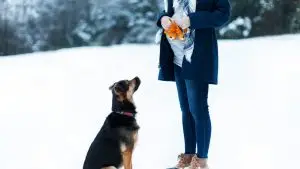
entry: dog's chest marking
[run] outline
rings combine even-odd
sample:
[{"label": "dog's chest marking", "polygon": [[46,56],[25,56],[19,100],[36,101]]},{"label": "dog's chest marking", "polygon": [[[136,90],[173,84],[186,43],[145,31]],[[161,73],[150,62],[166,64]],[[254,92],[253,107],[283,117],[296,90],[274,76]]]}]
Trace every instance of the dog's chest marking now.
[{"label": "dog's chest marking", "polygon": [[120,145],[120,149],[122,153],[123,153],[127,151],[133,151],[133,150],[136,146],[136,145],[138,138],[138,131],[132,131],[122,128],[124,129],[120,129],[120,134],[122,139],[121,140]]},{"label": "dog's chest marking", "polygon": [[123,154],[126,150],[127,150],[126,145],[125,143],[121,142],[120,145],[120,149]]}]

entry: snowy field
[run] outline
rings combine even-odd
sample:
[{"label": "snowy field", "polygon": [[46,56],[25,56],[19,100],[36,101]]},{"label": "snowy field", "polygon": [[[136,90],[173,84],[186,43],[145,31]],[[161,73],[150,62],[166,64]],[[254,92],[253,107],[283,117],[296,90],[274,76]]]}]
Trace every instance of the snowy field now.
[{"label": "snowy field", "polygon": [[[181,122],[181,115],[174,83],[161,82],[157,80],[158,45],[123,45],[108,48],[96,47],[69,49],[43,53],[38,53],[8,57],[0,57],[0,159],[1,169],[81,169],[88,148],[100,128],[105,117],[110,113],[111,99],[111,94],[108,88],[114,81],[125,78],[131,78],[137,75],[141,78],[142,84],[135,96],[135,100],[139,114],[137,118],[141,126],[139,142],[133,158],[134,169],[163,169],[175,164],[178,153],[183,152],[183,144]],[[219,85],[210,87],[209,102],[213,128],[209,162],[211,169],[299,169],[300,134],[300,65],[300,35],[280,36],[234,41],[220,41],[220,64]]]}]

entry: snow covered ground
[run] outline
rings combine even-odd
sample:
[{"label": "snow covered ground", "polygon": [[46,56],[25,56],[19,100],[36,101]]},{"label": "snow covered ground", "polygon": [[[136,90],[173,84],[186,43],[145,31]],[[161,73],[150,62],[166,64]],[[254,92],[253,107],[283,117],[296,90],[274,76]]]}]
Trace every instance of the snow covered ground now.
[{"label": "snow covered ground", "polygon": [[[114,81],[125,78],[131,78],[137,75],[142,79],[142,84],[135,96],[135,101],[139,112],[138,119],[141,126],[140,137],[138,145],[134,155],[134,169],[163,169],[175,163],[177,154],[183,151],[183,144],[181,124],[181,117],[174,83],[169,83],[157,81],[157,71],[158,49],[157,45],[123,45],[108,48],[94,47],[60,50],[54,52],[38,53],[0,58],[0,157],[1,169],[81,169],[88,148],[100,128],[105,117],[110,111],[111,95],[108,88]],[[300,133],[300,104],[299,100],[300,92],[300,54],[299,49],[300,35],[287,35],[283,36],[231,41],[220,41],[220,73],[218,86],[211,86],[209,100],[213,129],[209,163],[212,169],[299,169]]]}]

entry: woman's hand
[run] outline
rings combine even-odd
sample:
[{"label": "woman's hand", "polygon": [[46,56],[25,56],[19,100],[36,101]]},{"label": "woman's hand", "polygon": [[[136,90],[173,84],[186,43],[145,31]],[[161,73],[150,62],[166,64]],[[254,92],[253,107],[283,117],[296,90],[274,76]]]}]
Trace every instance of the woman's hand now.
[{"label": "woman's hand", "polygon": [[189,28],[190,26],[190,18],[188,16],[184,16],[184,17],[180,19],[176,19],[175,21],[177,25],[178,25],[183,29]]},{"label": "woman's hand", "polygon": [[161,24],[163,28],[163,29],[167,30],[170,26],[171,24],[171,18],[168,16],[163,16],[161,19]]}]

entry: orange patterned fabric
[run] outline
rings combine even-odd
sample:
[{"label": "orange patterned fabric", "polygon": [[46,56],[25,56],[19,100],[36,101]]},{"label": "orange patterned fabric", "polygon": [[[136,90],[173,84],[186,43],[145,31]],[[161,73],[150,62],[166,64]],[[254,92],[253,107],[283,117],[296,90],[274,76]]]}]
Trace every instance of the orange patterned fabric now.
[{"label": "orange patterned fabric", "polygon": [[180,40],[184,40],[184,33],[185,33],[188,31],[186,30],[187,29],[183,30],[173,21],[171,21],[171,24],[168,30],[165,30],[164,32],[170,39],[174,40],[176,39]]}]

